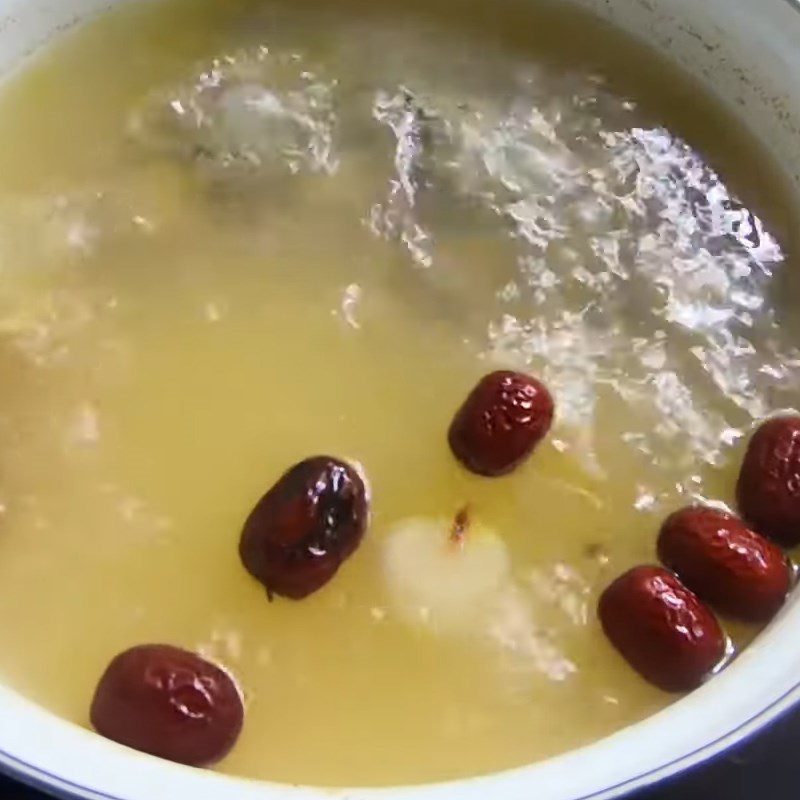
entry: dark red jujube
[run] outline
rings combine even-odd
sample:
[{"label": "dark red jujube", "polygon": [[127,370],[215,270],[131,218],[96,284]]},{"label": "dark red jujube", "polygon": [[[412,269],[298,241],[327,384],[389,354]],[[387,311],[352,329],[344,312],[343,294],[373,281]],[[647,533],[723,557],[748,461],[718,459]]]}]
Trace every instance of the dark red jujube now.
[{"label": "dark red jujube", "polygon": [[714,615],[693,592],[683,585],[673,573],[656,566],[639,566],[628,571],[614,581],[601,595],[598,606],[598,613],[604,632],[616,649],[643,678],[665,691],[674,692],[688,691],[698,687],[725,655],[726,639]]},{"label": "dark red jujube", "polygon": [[791,571],[787,560],[780,548],[747,527],[741,519],[723,511],[706,506],[694,506],[682,509],[669,516],[662,525],[657,544],[659,558],[665,566],[676,572],[683,583],[721,613],[747,621],[762,622],[769,620],[783,604],[791,583]]},{"label": "dark red jujube", "polygon": [[554,402],[547,388],[537,379],[522,373],[510,371],[496,371],[485,376],[473,389],[454,417],[448,432],[449,446],[456,457],[469,471],[483,476],[492,477],[509,473],[528,457],[550,429],[554,413]]},{"label": "dark red jujube", "polygon": [[241,695],[234,681],[227,672],[196,654],[170,645],[148,644],[131,648],[113,659],[98,683],[90,710],[91,723],[98,733],[123,745],[172,761],[192,766],[206,766],[221,760],[233,747],[241,731],[244,713]]},{"label": "dark red jujube", "polygon": [[294,599],[301,599],[318,590],[332,579],[344,561],[352,555],[361,542],[368,523],[368,492],[357,469],[342,461],[324,455],[307,459],[290,468],[259,501],[245,522],[239,545],[240,557],[247,570],[264,585],[270,596],[275,594]]},{"label": "dark red jujube", "polygon": [[785,546],[800,545],[800,416],[778,416],[766,421],[754,433],[749,443],[741,468],[737,485],[737,499],[739,511],[757,532]]}]

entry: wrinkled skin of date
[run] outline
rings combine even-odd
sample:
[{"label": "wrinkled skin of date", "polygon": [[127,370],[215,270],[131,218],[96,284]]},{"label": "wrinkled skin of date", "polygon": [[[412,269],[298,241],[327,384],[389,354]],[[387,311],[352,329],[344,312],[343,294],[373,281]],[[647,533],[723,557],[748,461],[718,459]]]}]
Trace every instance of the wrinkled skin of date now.
[{"label": "wrinkled skin of date", "polygon": [[554,413],[554,402],[547,388],[533,377],[513,371],[498,371],[487,375],[477,384],[456,414],[449,430],[448,439],[450,447],[456,457],[468,470],[479,475],[491,477],[507,474],[527,458],[550,429]]},{"label": "wrinkled skin of date", "polygon": [[318,590],[333,578],[341,565],[359,546],[368,524],[368,495],[364,482],[358,472],[349,464],[327,456],[308,458],[289,469],[261,499],[246,520],[240,542],[240,557],[247,570],[265,586],[270,596],[274,594],[300,600]]},{"label": "wrinkled skin of date", "polygon": [[740,513],[761,535],[766,536],[785,546],[793,546],[800,543],[800,416],[785,416],[767,420],[756,430],[749,443],[741,468],[737,486],[737,500]]},{"label": "wrinkled skin of date", "polygon": [[126,651],[115,657],[105,671],[96,689],[90,712],[91,723],[97,732],[109,739],[143,752],[190,766],[207,766],[220,760],[232,749],[241,731],[244,713],[241,695],[234,681],[225,671],[195,654],[169,645],[141,645]]},{"label": "wrinkled skin of date", "polygon": [[654,685],[668,692],[688,691],[698,687],[725,655],[726,639],[713,613],[669,571],[655,566],[638,566],[620,576],[604,591],[599,600],[598,613],[605,634],[617,650],[640,675]]},{"label": "wrinkled skin of date", "polygon": [[658,541],[658,555],[664,565],[675,572],[684,584],[721,613],[747,621],[760,622],[769,620],[781,608],[790,586],[791,572],[783,552],[775,545],[750,529],[737,517],[709,507],[697,506],[682,509],[669,516],[662,525]]}]

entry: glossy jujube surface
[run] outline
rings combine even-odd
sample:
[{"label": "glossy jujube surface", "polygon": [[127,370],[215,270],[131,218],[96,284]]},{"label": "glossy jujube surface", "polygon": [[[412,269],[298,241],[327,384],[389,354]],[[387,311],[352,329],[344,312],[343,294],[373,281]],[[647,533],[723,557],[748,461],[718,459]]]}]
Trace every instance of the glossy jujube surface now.
[{"label": "glossy jujube surface", "polygon": [[613,645],[635,670],[646,680],[665,691],[674,692],[688,691],[698,687],[725,656],[726,638],[714,615],[695,594],[682,584],[674,574],[660,567],[645,565],[633,568],[618,578],[604,591],[599,600],[598,613],[604,632]]},{"label": "glossy jujube surface", "polygon": [[239,545],[240,557],[247,570],[264,585],[268,593],[295,599],[301,599],[317,591],[332,579],[344,561],[351,556],[361,542],[368,523],[369,505],[367,488],[359,472],[349,463],[327,456],[317,456],[305,460],[290,468],[259,501],[245,522]]},{"label": "glossy jujube surface", "polygon": [[745,518],[759,533],[772,539],[785,546],[793,546],[800,543],[800,415],[774,417],[761,424],[750,440],[742,465],[737,484],[737,498],[739,510]]},{"label": "glossy jujube surface", "polygon": [[196,654],[170,645],[150,644],[134,647],[116,656],[111,662],[98,683],[90,710],[91,723],[98,733],[128,747],[172,761],[192,766],[206,766],[218,762],[232,749],[242,729],[244,712],[241,695],[234,681],[227,672]]},{"label": "glossy jujube surface", "polygon": [[478,382],[456,414],[449,429],[448,440],[452,452],[465,467],[476,474],[489,477],[500,476],[512,471],[529,456],[551,428],[554,412],[554,401],[545,385],[535,378],[520,372],[497,371],[487,375]]},{"label": "glossy jujube surface", "polygon": [[676,572],[684,584],[721,613],[747,621],[760,622],[769,620],[783,604],[791,582],[790,565],[781,549],[751,529],[738,517],[717,509],[701,506],[683,508],[669,516],[662,525],[658,541],[658,555],[663,564]]}]

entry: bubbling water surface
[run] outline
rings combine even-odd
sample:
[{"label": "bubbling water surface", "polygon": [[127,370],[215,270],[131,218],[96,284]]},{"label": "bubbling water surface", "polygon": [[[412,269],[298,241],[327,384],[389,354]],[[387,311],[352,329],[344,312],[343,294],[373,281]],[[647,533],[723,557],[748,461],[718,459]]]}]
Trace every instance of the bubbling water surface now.
[{"label": "bubbling water surface", "polygon": [[[594,613],[598,593],[621,570],[654,558],[655,531],[665,513],[695,497],[729,502],[744,436],[755,420],[796,402],[800,360],[791,324],[791,210],[768,161],[715,103],[635,43],[560,4],[537,2],[520,18],[468,2],[456,26],[450,3],[294,5],[246,0],[165,0],[125,5],[75,34],[12,81],[0,96],[0,374],[0,626],[9,645],[0,656],[2,679],[50,709],[83,725],[96,680],[114,654],[141,642],[169,642],[216,658],[239,678],[248,704],[244,735],[221,769],[250,777],[327,785],[392,784],[463,776],[528,763],[603,736],[664,706],[670,699],[635,676],[603,638]],[[257,498],[293,463],[321,452],[358,462],[371,484],[374,514],[363,544],[325,589],[300,603],[267,600],[239,563],[235,547],[242,524]],[[447,449],[446,432],[453,414],[480,375],[498,366],[528,370],[547,381],[558,406],[552,434],[515,474],[494,481],[466,474]],[[471,521],[457,549],[449,538],[453,518],[462,513]],[[744,647],[756,631],[727,624],[734,646]]]}]

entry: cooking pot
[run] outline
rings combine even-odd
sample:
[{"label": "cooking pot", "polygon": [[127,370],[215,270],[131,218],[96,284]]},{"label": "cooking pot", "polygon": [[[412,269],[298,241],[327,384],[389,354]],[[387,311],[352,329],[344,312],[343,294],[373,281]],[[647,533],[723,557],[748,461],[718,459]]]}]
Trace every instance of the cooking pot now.
[{"label": "cooking pot", "polygon": [[[539,763],[491,775],[438,784],[378,789],[328,789],[260,783],[179,766],[128,750],[58,718],[7,689],[0,687],[0,767],[19,779],[60,797],[112,800],[329,800],[589,800],[616,798],[674,774],[722,752],[769,723],[800,698],[800,596],[795,596],[761,636],[723,673],[698,690],[646,720],[595,743]],[[794,186],[800,185],[800,2],[787,0],[570,0],[632,33],[696,76],[736,114],[777,160]],[[0,74],[7,75],[25,63],[26,58],[56,35],[112,5],[108,0],[0,0]],[[460,0],[451,0],[454,12]]]}]

